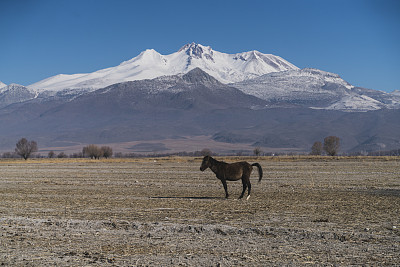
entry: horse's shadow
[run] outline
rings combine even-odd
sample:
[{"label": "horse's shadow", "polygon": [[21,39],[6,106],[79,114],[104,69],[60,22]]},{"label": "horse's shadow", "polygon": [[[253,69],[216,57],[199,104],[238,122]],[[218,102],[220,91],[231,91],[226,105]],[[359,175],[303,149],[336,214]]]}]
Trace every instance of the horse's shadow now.
[{"label": "horse's shadow", "polygon": [[155,196],[153,197],[149,197],[152,199],[187,199],[204,200],[209,200],[224,199],[226,198],[218,197],[205,197],[187,196]]}]

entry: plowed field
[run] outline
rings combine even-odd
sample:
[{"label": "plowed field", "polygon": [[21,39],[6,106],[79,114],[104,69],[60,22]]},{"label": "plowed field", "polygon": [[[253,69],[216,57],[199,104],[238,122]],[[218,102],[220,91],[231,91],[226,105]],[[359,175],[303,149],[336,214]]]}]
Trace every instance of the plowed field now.
[{"label": "plowed field", "polygon": [[[199,172],[201,158],[166,158],[162,159],[100,160],[0,160],[0,265],[49,266],[271,266],[291,265],[295,266],[314,265],[337,266],[362,265],[400,265],[400,159],[386,158],[372,160],[359,158],[347,159],[270,158],[246,159],[251,163],[260,162],[265,174],[260,184],[256,169],[252,173],[252,197],[248,200],[237,200],[242,188],[241,182],[228,182],[229,199],[225,199],[222,185],[210,170]],[[237,160],[227,158],[228,163]]]}]

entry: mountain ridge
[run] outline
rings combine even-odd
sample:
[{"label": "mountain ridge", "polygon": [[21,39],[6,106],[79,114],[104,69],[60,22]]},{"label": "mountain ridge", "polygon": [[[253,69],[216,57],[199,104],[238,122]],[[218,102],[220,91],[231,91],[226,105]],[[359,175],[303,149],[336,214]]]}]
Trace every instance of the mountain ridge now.
[{"label": "mountain ridge", "polygon": [[275,103],[294,105],[308,108],[319,109],[328,109],[345,111],[350,112],[354,111],[361,112],[381,109],[383,108],[396,109],[400,108],[400,97],[397,95],[353,86],[343,79],[337,74],[310,68],[285,71],[266,74],[256,78],[230,84],[248,94],[253,95],[269,102],[273,105]]},{"label": "mountain ridge", "polygon": [[211,47],[193,43],[184,46],[174,53],[167,55],[162,55],[153,49],[148,49],[142,52],[137,56],[129,60],[123,62],[117,66],[96,71],[92,73],[74,74],[69,75],[61,74],[44,79],[26,87],[40,92],[47,91],[59,91],[65,89],[85,89],[90,91],[108,86],[115,83],[128,81],[154,78],[167,75],[175,75],[181,73],[185,73],[197,67],[199,67],[214,77],[221,82],[226,83],[235,82],[275,71],[279,71],[298,68],[289,62],[277,56],[267,54],[263,54],[257,51],[253,51],[234,54],[228,54],[212,50]]},{"label": "mountain ridge", "polygon": [[[153,49],[147,49],[135,57],[116,66],[89,73],[65,75],[61,74],[40,81],[27,87],[35,97],[43,98],[52,97],[60,97],[66,99],[71,99],[87,92],[91,92],[106,87],[110,85],[127,81],[152,79],[156,78],[165,79],[170,76],[177,75],[183,75],[198,67],[214,79],[239,89],[245,93],[252,95],[267,101],[270,107],[303,107],[317,109],[329,109],[350,112],[362,112],[384,108],[395,109],[400,108],[400,94],[391,94],[353,86],[344,80],[337,74],[311,68],[299,69],[294,65],[277,56],[261,53],[257,50],[233,54],[227,54],[215,51],[209,46],[193,43],[182,46],[177,52],[167,55],[162,55]],[[11,103],[12,98],[15,103],[28,100],[25,95],[19,99],[15,97],[3,97],[3,104],[0,98],[0,107]],[[12,94],[12,92],[5,92],[8,87],[3,87],[0,91],[3,95]]]}]

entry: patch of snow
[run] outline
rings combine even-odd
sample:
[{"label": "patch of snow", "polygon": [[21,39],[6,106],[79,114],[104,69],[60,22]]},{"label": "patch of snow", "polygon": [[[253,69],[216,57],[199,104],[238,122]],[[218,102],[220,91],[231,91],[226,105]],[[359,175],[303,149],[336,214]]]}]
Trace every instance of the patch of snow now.
[{"label": "patch of snow", "polygon": [[382,103],[370,97],[363,95],[359,95],[354,94],[343,97],[342,99],[335,103],[325,108],[326,109],[334,110],[349,111],[365,111],[378,110],[382,108]]}]

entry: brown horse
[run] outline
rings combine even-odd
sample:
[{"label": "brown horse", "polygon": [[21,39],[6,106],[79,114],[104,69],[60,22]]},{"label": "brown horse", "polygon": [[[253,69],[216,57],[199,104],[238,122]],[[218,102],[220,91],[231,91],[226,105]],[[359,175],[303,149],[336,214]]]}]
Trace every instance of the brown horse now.
[{"label": "brown horse", "polygon": [[259,175],[259,182],[261,181],[263,173],[261,166],[257,163],[250,164],[244,161],[229,164],[225,162],[216,160],[210,156],[204,156],[200,169],[202,171],[203,171],[209,168],[215,173],[217,178],[222,182],[225,192],[227,199],[229,195],[228,193],[226,181],[236,181],[240,179],[242,180],[243,190],[239,198],[239,199],[243,198],[246,188],[248,188],[248,194],[247,199],[251,198],[250,197],[251,189],[250,177],[252,170],[252,166],[257,166]]}]

